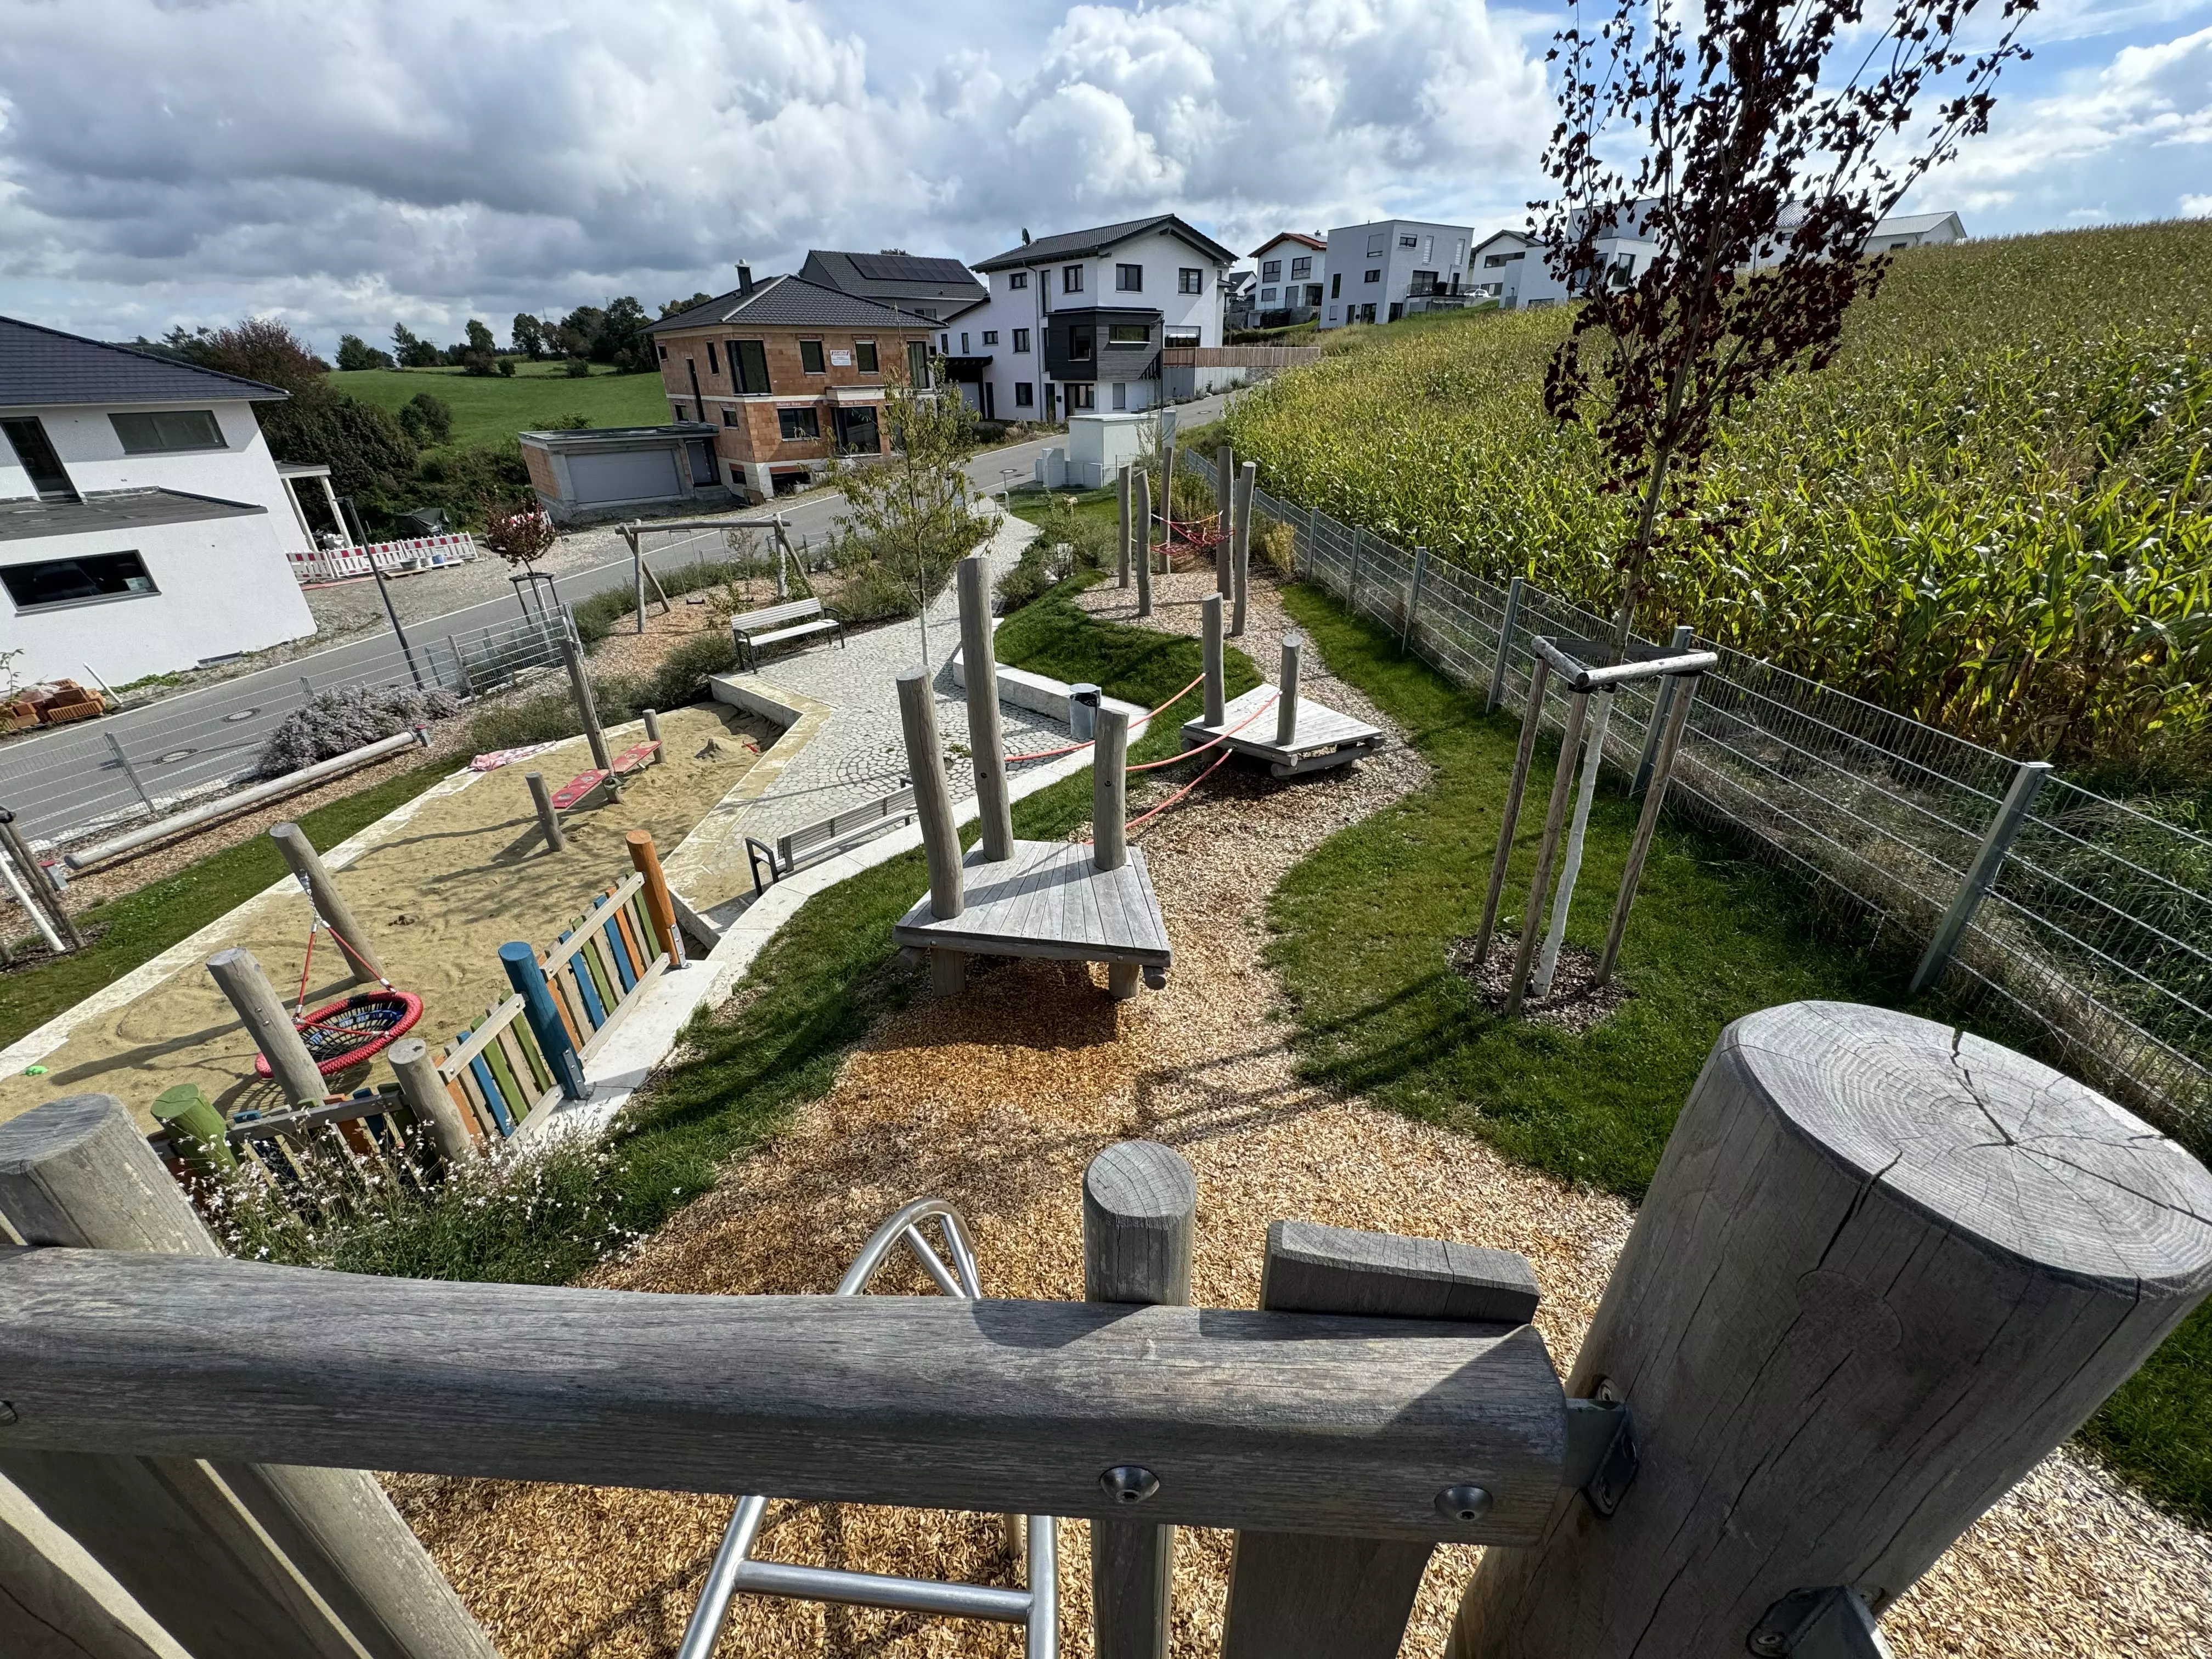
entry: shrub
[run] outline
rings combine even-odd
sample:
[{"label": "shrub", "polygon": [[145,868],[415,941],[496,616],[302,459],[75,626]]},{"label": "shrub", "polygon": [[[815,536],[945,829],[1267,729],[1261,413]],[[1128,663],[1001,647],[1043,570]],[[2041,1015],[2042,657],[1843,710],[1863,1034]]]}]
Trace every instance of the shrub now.
[{"label": "shrub", "polygon": [[274,729],[256,762],[254,775],[264,779],[278,777],[405,731],[419,723],[447,717],[459,710],[459,698],[437,688],[421,691],[404,687],[355,687],[320,691]]},{"label": "shrub", "polygon": [[510,439],[495,447],[476,445],[441,450],[422,459],[414,477],[398,488],[385,506],[390,513],[425,507],[442,507],[453,522],[473,526],[480,523],[483,501],[526,495],[530,489],[528,473],[518,443]]},{"label": "shrub", "polygon": [[586,378],[590,373],[589,360],[580,357],[570,357],[566,363],[564,372],[568,378]]},{"label": "shrub", "polygon": [[398,412],[399,423],[416,444],[426,447],[449,442],[453,427],[451,406],[428,392],[416,393]]},{"label": "shrub", "polygon": [[386,410],[319,386],[282,402],[264,402],[253,405],[272,459],[281,461],[329,464],[331,485],[337,495],[354,496],[366,511],[375,511],[404,489],[417,463],[417,445],[392,414]]},{"label": "shrub", "polygon": [[557,416],[547,423],[544,429],[557,431],[588,429],[592,424],[591,419],[586,414],[570,412]]},{"label": "shrub", "polygon": [[1279,521],[1270,521],[1254,536],[1254,545],[1266,564],[1286,580],[1295,576],[1295,532],[1289,524]]}]

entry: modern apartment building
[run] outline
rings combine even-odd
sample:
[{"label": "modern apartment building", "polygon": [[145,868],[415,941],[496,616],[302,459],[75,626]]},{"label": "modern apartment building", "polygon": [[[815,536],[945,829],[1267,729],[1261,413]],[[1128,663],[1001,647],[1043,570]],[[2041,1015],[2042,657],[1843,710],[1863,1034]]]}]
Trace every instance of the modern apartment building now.
[{"label": "modern apartment building", "polygon": [[1326,330],[1354,323],[1389,322],[1436,304],[1462,305],[1473,234],[1470,227],[1396,219],[1330,229],[1325,251],[1326,289],[1320,324]]},{"label": "modern apartment building", "polygon": [[1171,214],[1035,239],[973,265],[990,285],[990,301],[939,330],[937,343],[956,380],[986,418],[1058,420],[1085,410],[1141,411],[1163,401],[1161,351],[1168,346],[1219,346],[1222,343],[1222,278],[1236,258],[1231,251]]},{"label": "modern apartment building", "polygon": [[1322,237],[1288,232],[1279,234],[1249,255],[1255,264],[1257,289],[1251,307],[1261,327],[1282,326],[1309,320],[1321,312],[1326,283],[1327,243]]}]

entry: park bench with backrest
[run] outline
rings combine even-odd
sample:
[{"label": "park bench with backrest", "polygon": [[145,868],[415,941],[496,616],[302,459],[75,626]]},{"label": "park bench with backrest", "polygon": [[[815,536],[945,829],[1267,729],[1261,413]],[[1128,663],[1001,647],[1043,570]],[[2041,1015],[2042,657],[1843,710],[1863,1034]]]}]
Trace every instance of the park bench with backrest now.
[{"label": "park bench with backrest", "polygon": [[745,842],[757,896],[765,891],[766,884],[788,877],[798,870],[912,820],[916,811],[915,788],[909,784],[894,793],[850,808],[779,837],[773,848],[748,836]]},{"label": "park bench with backrest", "polygon": [[730,623],[741,667],[750,668],[757,665],[759,651],[764,647],[823,634],[834,635],[842,646],[842,623],[825,613],[820,600],[808,597],[732,616]]}]

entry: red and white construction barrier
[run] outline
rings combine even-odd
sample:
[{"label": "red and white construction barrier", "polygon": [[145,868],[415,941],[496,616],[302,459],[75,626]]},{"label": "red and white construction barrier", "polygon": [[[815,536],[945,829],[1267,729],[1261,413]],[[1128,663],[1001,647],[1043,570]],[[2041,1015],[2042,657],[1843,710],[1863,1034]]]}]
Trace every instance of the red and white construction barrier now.
[{"label": "red and white construction barrier", "polygon": [[295,578],[304,584],[369,574],[373,568],[391,571],[428,570],[473,561],[479,556],[471,534],[462,532],[376,544],[365,548],[324,549],[293,552],[288,556]]}]

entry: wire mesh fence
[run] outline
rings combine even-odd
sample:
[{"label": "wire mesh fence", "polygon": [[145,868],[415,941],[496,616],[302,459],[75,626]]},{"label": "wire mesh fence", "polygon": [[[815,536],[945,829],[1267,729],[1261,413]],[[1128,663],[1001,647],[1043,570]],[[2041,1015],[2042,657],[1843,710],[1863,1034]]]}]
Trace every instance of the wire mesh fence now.
[{"label": "wire mesh fence", "polygon": [[[2002,807],[2023,763],[1721,646],[1695,641],[1721,660],[1701,681],[1675,771],[1670,811],[1720,830],[1869,915],[1890,944],[1918,957],[1956,902],[1970,917],[1934,984],[1963,1005],[1989,1010],[2035,1037],[2072,1070],[2197,1143],[2212,1136],[2212,840],[2055,778],[2044,781],[2008,844]],[[1611,623],[1525,581],[1502,586],[1255,489],[1255,525],[1284,525],[1292,532],[1292,572],[1401,637],[1409,650],[1493,704],[1526,705],[1534,636],[1609,638]],[[1658,682],[1620,690],[1605,737],[1606,757],[1633,781],[1650,759]],[[1965,885],[1986,844],[1996,874],[1977,903]],[[1543,722],[1563,730],[1567,701],[1553,678]],[[1177,464],[1211,481],[1208,458],[1183,452]]]},{"label": "wire mesh fence", "polygon": [[283,722],[325,691],[359,687],[393,686],[443,690],[465,697],[494,695],[561,663],[558,640],[562,620],[556,614],[459,633],[410,635],[405,646],[389,635],[312,659],[313,674],[291,667],[246,676],[193,694],[0,747],[0,803],[15,810],[20,831],[35,842],[58,842],[162,814],[251,778],[270,738]]}]

